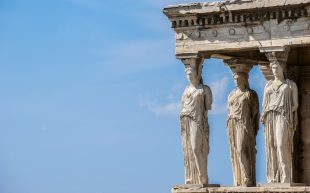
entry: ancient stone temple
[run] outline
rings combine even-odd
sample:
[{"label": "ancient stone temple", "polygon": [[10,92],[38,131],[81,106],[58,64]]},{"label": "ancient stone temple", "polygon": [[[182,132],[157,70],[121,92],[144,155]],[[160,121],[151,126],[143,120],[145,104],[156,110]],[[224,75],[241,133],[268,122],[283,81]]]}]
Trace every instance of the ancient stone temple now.
[{"label": "ancient stone temple", "polygon": [[[183,148],[185,159],[185,185],[175,186],[171,191],[175,193],[182,192],[190,193],[208,192],[310,192],[310,148],[310,0],[232,0],[228,1],[184,4],[165,7],[163,11],[168,18],[175,33],[176,41],[176,57],[182,61],[185,66],[186,75],[189,81],[189,85],[184,92],[182,100],[181,125]],[[234,175],[234,187],[215,187],[208,184],[207,170],[205,166],[209,149],[209,140],[208,111],[212,111],[212,90],[202,82],[201,68],[204,62],[210,58],[219,58],[231,69],[236,85],[236,89],[232,91],[228,99],[228,132],[230,143],[232,168]],[[267,181],[265,185],[257,185],[255,177],[255,146],[255,140],[259,120],[263,123],[266,142],[267,176]],[[248,81],[249,72],[254,65],[258,65],[267,81],[264,93],[259,93],[264,96],[263,104],[258,104],[257,96],[255,91],[251,90]],[[257,111],[257,105],[262,106],[262,112]],[[244,139],[252,139],[246,143]]]}]

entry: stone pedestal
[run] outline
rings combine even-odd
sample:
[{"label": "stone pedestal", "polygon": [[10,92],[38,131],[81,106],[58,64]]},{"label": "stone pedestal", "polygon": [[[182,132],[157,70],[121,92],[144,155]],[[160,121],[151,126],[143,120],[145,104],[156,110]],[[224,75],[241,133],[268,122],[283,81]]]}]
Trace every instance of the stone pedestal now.
[{"label": "stone pedestal", "polygon": [[296,187],[216,187],[196,188],[180,188],[176,187],[172,188],[172,193],[309,193],[310,191],[310,187],[300,186]]}]

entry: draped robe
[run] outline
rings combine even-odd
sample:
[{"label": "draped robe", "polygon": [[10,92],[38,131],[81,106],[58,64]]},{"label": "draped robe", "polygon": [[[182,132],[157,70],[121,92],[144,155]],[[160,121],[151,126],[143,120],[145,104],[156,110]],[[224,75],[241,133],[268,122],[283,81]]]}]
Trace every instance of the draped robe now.
[{"label": "draped robe", "polygon": [[228,98],[228,106],[227,127],[230,149],[231,160],[233,171],[233,176],[234,186],[256,186],[255,167],[255,161],[256,151],[255,147],[256,143],[255,141],[259,123],[258,98],[256,92],[248,88],[244,93],[238,89],[234,89],[230,94]]},{"label": "draped robe", "polygon": [[294,102],[293,99],[298,94],[294,91],[297,91],[297,86],[293,81],[286,79],[278,88],[273,86],[273,81],[270,81],[266,84],[264,93],[263,110],[262,120],[263,120],[266,143],[267,175],[267,180],[270,184],[270,182],[277,183],[275,182],[287,183],[291,182],[292,172],[292,163],[293,141],[294,133],[296,129],[297,119],[297,110],[293,111]]},{"label": "draped robe", "polygon": [[185,178],[185,184],[208,184],[207,167],[207,158],[209,150],[209,129],[207,113],[208,110],[211,109],[212,98],[212,94],[210,89],[208,86],[200,84],[196,89],[191,91],[188,86],[185,90],[182,97],[182,108],[180,116],[181,128],[182,140],[184,156]]}]

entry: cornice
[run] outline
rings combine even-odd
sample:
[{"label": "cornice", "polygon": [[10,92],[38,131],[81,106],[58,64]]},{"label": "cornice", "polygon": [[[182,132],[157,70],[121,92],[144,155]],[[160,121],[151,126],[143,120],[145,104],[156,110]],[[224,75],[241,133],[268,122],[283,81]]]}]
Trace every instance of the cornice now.
[{"label": "cornice", "polygon": [[264,0],[266,1],[258,0],[239,0],[235,1],[231,1],[210,3],[196,3],[165,7],[163,11],[171,22],[171,27],[176,29],[176,30],[192,28],[205,28],[232,23],[247,23],[247,24],[267,21],[268,20],[276,19],[280,22],[286,19],[296,19],[310,16],[310,0]]}]

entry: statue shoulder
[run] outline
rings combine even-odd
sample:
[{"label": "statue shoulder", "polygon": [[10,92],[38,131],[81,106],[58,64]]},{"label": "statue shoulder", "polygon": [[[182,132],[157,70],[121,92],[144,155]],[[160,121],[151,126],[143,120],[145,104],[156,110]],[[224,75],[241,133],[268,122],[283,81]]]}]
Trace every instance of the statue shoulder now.
[{"label": "statue shoulder", "polygon": [[297,87],[296,83],[292,80],[288,79],[286,79],[286,81],[290,87]]},{"label": "statue shoulder", "polygon": [[183,99],[187,93],[188,91],[188,86],[186,86],[182,94],[182,101]]},{"label": "statue shoulder", "polygon": [[209,86],[205,85],[203,85],[203,89],[206,95],[208,95],[212,96],[212,92]]},{"label": "statue shoulder", "polygon": [[273,80],[268,80],[265,87],[266,87],[270,86],[273,82]]},{"label": "statue shoulder", "polygon": [[230,98],[233,97],[237,89],[238,88],[234,88],[229,94],[228,96],[228,100],[232,99]]},{"label": "statue shoulder", "polygon": [[249,94],[254,97],[258,98],[257,92],[255,90],[249,89]]},{"label": "statue shoulder", "polygon": [[265,92],[267,88],[268,88],[272,85],[273,81],[274,80],[271,80],[267,81],[265,86],[264,91]]}]

